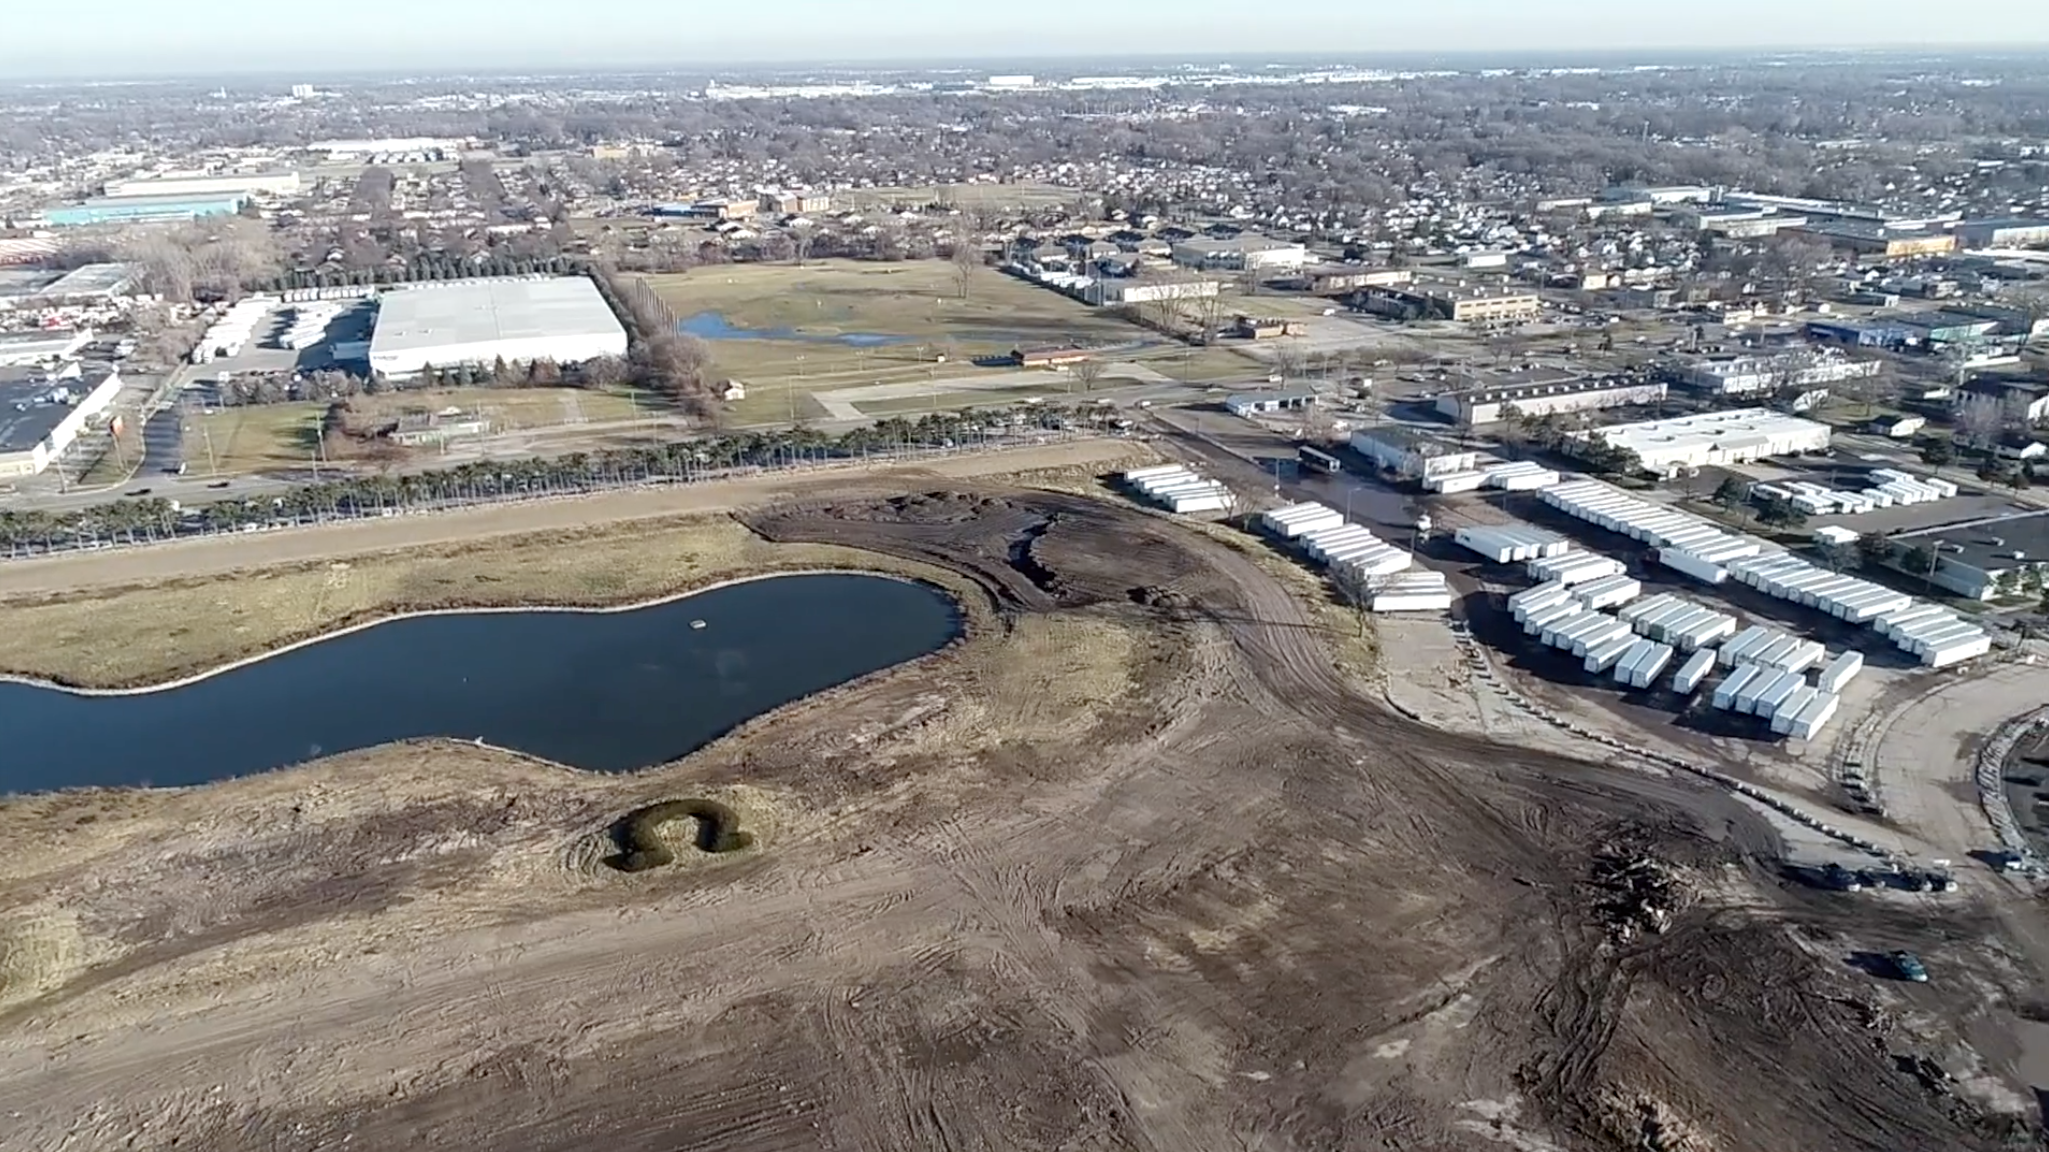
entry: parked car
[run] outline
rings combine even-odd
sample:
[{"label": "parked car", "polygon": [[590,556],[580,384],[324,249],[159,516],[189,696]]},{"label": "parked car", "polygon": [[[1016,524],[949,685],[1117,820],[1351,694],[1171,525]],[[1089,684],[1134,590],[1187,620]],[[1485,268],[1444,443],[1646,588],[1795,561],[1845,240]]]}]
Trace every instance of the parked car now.
[{"label": "parked car", "polygon": [[1929,975],[1925,966],[1918,956],[1909,951],[1900,950],[1889,953],[1888,958],[1900,978],[1911,982],[1928,983]]}]

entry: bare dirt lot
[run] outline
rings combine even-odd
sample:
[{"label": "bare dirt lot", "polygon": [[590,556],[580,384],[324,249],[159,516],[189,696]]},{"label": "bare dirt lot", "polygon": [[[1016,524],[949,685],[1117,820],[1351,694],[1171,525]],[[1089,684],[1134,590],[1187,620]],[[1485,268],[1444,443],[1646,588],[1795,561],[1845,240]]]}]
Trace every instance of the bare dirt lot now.
[{"label": "bare dirt lot", "polygon": [[[1768,873],[1774,842],[1753,816],[1687,781],[1625,771],[1408,723],[1337,666],[1325,617],[1249,555],[1212,537],[1084,495],[938,482],[905,495],[807,494],[742,514],[765,541],[856,549],[953,573],[992,624],[948,652],[780,710],[674,766],[602,778],[485,750],[439,744],[396,747],[194,791],[45,795],[0,806],[0,1103],[9,1147],[264,1150],[417,1147],[516,1149],[1524,1149],[1989,1149],[2025,1146],[2024,1101],[1941,1023],[1962,1001],[2019,996],[2024,979],[1980,950],[1988,928],[1968,909],[1934,922],[1869,911],[1854,930],[1864,948],[1904,938],[1925,948],[1942,981],[1894,987],[1842,963],[1849,920],[1831,904],[1780,888]],[[708,857],[677,836],[679,864],[629,876],[603,866],[613,822],[640,804],[702,796],[734,808],[752,846]]]}]

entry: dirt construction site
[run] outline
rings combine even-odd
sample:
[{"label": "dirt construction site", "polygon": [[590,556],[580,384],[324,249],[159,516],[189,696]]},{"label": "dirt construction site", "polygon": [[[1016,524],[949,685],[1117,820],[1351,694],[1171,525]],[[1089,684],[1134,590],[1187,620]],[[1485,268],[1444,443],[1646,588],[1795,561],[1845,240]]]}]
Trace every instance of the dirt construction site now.
[{"label": "dirt construction site", "polygon": [[[599,776],[459,743],[407,744],[188,791],[53,793],[0,806],[0,1146],[56,1150],[417,1148],[674,1150],[1139,1149],[1180,1152],[1309,1150],[1983,1150],[2037,1147],[2036,1109],[1988,1006],[2049,1018],[2034,951],[1985,903],[1851,906],[1781,879],[1778,836],[1751,810],[1692,778],[1409,720],[1389,707],[1385,682],[1343,670],[1324,608],[1252,538],[1195,529],[1082,492],[939,477],[787,492],[733,513],[766,546],[854,548],[956,590],[970,626],[956,646],[763,716],[683,761],[628,776]],[[707,855],[677,832],[675,864],[627,874],[604,864],[622,815],[676,797],[707,797],[736,813],[748,846]],[[1854,958],[1912,945],[1941,976],[1926,986],[1882,979]]]}]

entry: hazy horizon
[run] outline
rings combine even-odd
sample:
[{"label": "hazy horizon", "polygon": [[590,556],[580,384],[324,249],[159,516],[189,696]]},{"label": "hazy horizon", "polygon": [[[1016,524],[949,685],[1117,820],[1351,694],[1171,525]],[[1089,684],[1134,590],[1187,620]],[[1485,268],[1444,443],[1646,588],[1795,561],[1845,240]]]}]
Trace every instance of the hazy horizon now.
[{"label": "hazy horizon", "polygon": [[436,72],[601,69],[706,69],[786,65],[939,64],[1023,59],[1271,55],[1328,58],[1416,55],[1683,53],[1827,50],[2014,51],[2049,46],[2049,7],[1988,0],[1960,0],[1944,7],[1937,27],[1925,5],[1896,0],[1810,0],[1788,21],[1785,5],[1746,0],[1657,12],[1620,0],[1443,0],[1427,7],[1367,0],[1276,0],[1252,9],[1235,0],[1130,0],[1114,6],[1091,0],[1037,0],[1028,7],[967,9],[937,0],[895,0],[882,13],[842,0],[781,0],[770,27],[727,16],[733,9],[689,1],[611,0],[565,17],[562,5],[531,0],[357,0],[342,6],[290,6],[252,0],[211,0],[204,19],[148,0],[100,0],[92,37],[77,37],[77,14],[53,5],[9,13],[9,35],[0,48],[0,78],[24,80],[404,71]]}]

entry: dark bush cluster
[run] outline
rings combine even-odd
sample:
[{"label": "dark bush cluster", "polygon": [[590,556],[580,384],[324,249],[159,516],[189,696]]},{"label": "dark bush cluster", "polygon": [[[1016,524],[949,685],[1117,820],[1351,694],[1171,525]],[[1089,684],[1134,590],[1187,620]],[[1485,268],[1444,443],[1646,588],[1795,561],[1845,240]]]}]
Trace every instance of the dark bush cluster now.
[{"label": "dark bush cluster", "polygon": [[607,862],[616,869],[626,872],[637,872],[661,867],[674,862],[676,855],[659,833],[660,825],[687,818],[696,820],[695,848],[705,853],[720,854],[741,850],[753,845],[753,835],[738,828],[738,814],[725,805],[702,797],[660,802],[637,809],[615,825],[614,836],[622,852]]}]

